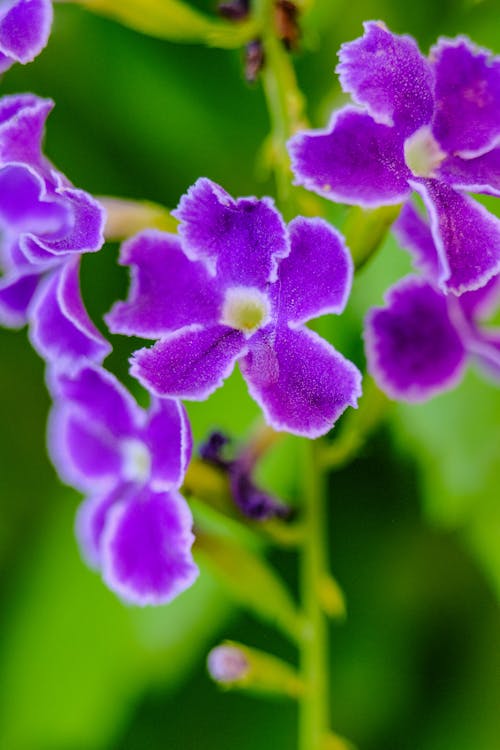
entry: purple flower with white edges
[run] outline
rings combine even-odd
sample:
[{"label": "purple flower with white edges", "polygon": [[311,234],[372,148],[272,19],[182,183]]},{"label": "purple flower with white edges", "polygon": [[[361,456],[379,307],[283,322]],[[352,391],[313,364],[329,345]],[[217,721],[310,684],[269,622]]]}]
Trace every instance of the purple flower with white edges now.
[{"label": "purple flower with white edges", "polygon": [[385,307],[372,309],[366,319],[365,338],[368,368],[382,389],[394,399],[409,401],[423,401],[444,390],[452,388],[460,381],[468,360],[472,357],[491,377],[500,380],[500,329],[488,327],[485,323],[500,303],[500,274],[494,277],[480,289],[465,293],[460,296],[446,295],[440,290],[436,280],[439,270],[439,256],[430,228],[411,205],[407,204],[393,227],[402,245],[412,252],[414,261],[422,276],[408,276],[387,291]]},{"label": "purple flower with white edges", "polygon": [[42,154],[42,141],[46,118],[53,106],[53,102],[28,94],[4,97],[0,102],[0,269],[3,273],[0,283],[0,323],[8,327],[17,328],[29,323],[32,343],[39,353],[57,367],[68,368],[87,360],[100,361],[110,352],[110,347],[89,319],[81,298],[79,284],[80,253],[98,251],[103,243],[104,213],[99,204],[87,193],[74,187]]},{"label": "purple flower with white edges", "polygon": [[117,303],[106,318],[112,332],[160,340],[151,348],[140,349],[133,357],[131,373],[149,390],[158,395],[202,401],[220,386],[238,361],[251,395],[263,409],[266,419],[274,428],[312,437],[326,433],[349,404],[356,407],[361,378],[357,368],[303,323],[325,313],[340,313],[345,307],[352,280],[352,261],[340,235],[322,220],[297,217],[287,227],[270,199],[243,198],[235,200],[211,180],[200,178],[182,199],[175,215],[181,222],[178,237],[156,231],[145,231],[123,244],[120,263],[132,266],[132,284],[128,301]]},{"label": "purple flower with white edges", "polygon": [[341,46],[337,71],[343,88],[360,107],[346,106],[335,113],[327,129],[298,133],[289,143],[296,182],[332,200],[370,208],[406,201],[413,190],[420,195],[426,207],[438,256],[437,282],[442,289],[457,294],[479,288],[500,271],[500,221],[463,192],[500,194],[500,59],[475,46],[466,38],[440,39],[426,60],[411,37],[394,35],[380,22],[364,23],[365,36]]},{"label": "purple flower with white edges", "polygon": [[52,0],[2,0],[0,4],[0,74],[17,62],[24,64],[31,62],[41,52],[48,42],[53,18]]},{"label": "purple flower with white edges", "polygon": [[183,406],[177,400],[153,398],[149,411],[141,409],[126,389],[107,371],[92,365],[83,367],[78,373],[52,376],[50,385],[56,400],[49,421],[49,449],[52,460],[64,482],[87,494],[77,516],[77,536],[84,556],[89,565],[100,570],[106,584],[126,601],[141,605],[167,603],[191,585],[199,574],[191,556],[193,538],[191,511],[179,491],[190,458],[192,445],[190,428]]}]

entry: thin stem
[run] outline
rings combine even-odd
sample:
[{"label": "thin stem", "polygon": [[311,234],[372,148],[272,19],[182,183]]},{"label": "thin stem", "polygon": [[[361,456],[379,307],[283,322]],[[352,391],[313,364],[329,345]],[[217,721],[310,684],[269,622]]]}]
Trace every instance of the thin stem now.
[{"label": "thin stem", "polygon": [[304,537],[301,553],[301,594],[304,614],[307,624],[301,648],[301,672],[305,687],[304,693],[300,700],[300,715],[299,746],[300,750],[321,750],[329,725],[328,630],[326,618],[320,603],[319,590],[327,569],[326,527],[325,518],[324,477],[319,466],[316,443],[307,440],[303,447],[303,487]]}]

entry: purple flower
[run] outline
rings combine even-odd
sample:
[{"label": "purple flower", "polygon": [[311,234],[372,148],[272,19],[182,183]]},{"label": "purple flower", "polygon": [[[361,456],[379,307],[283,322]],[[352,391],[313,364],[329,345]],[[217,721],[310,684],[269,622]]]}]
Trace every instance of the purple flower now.
[{"label": "purple flower", "polygon": [[2,0],[0,7],[0,74],[16,62],[24,64],[33,61],[46,45],[48,40],[53,18],[52,0]]},{"label": "purple flower", "polygon": [[66,368],[88,359],[100,361],[109,353],[110,347],[91,322],[82,303],[79,287],[80,253],[98,251],[103,243],[103,210],[93,198],[81,190],[75,189],[62,174],[58,172],[42,154],[41,145],[46,118],[54,103],[26,94],[4,97],[0,102],[0,269],[4,272],[0,282],[0,323],[9,327],[19,327],[29,322],[32,343],[40,354],[59,367]]},{"label": "purple flower", "polygon": [[394,227],[401,244],[413,253],[415,265],[422,271],[423,277],[410,276],[393,286],[386,295],[386,307],[371,310],[366,321],[365,338],[369,369],[383,390],[396,399],[411,401],[422,401],[458,383],[471,356],[493,377],[500,379],[500,329],[487,328],[484,323],[500,301],[500,275],[495,276],[481,289],[465,293],[458,297],[443,294],[435,281],[439,272],[439,254],[428,226],[409,203],[404,208]]},{"label": "purple flower", "polygon": [[49,423],[49,448],[52,459],[62,479],[87,495],[77,516],[77,535],[85,558],[91,566],[100,569],[107,585],[127,601],[141,605],[166,603],[192,584],[197,576],[197,569],[191,557],[192,519],[188,505],[179,492],[191,452],[191,433],[184,408],[177,400],[153,399],[151,407],[147,412],[140,408],[122,385],[108,372],[95,366],[86,366],[74,375],[60,374],[51,378],[55,402]]},{"label": "purple flower", "polygon": [[303,325],[310,318],[330,312],[339,313],[344,309],[351,284],[352,262],[340,235],[322,220],[297,218],[286,227],[270,199],[233,199],[221,187],[206,179],[200,179],[182,199],[176,215],[181,221],[180,238],[156,231],[143,232],[123,245],[120,262],[133,267],[132,286],[128,301],[117,303],[107,317],[111,331],[160,340],[152,348],[139,350],[133,357],[132,372],[146,388],[158,395],[203,400],[220,386],[238,360],[251,394],[262,408],[269,423],[277,429],[314,437],[326,433],[348,405],[355,406],[360,393],[360,374],[356,368],[316,334]]},{"label": "purple flower", "polygon": [[435,245],[438,251],[438,284],[442,289],[457,294],[479,288],[500,271],[500,221],[462,191],[500,195],[500,59],[491,57],[489,52],[476,48],[465,38],[441,39],[426,60],[411,37],[393,35],[381,22],[367,22],[364,37],[342,46],[338,69],[341,85],[362,108],[348,106],[336,112],[327,130],[300,133],[289,142],[296,182],[332,200],[369,207],[401,203],[414,191],[420,194],[428,212]]}]

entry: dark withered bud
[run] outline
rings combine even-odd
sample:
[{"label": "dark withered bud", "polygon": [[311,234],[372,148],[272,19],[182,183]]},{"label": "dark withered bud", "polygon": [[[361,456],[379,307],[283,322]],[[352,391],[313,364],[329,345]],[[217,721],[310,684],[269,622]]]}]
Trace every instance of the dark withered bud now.
[{"label": "dark withered bud", "polygon": [[242,462],[234,461],[229,470],[229,475],[231,491],[232,496],[236,504],[244,515],[254,520],[261,521],[273,518],[288,518],[290,514],[290,509],[279,500],[261,489],[254,483],[249,470]]},{"label": "dark withered bud", "polygon": [[300,38],[300,29],[298,21],[299,15],[299,10],[295,4],[289,0],[276,0],[275,5],[275,23],[278,36],[285,46],[287,50],[292,51],[297,49]]},{"label": "dark withered bud", "polygon": [[205,442],[200,445],[199,450],[199,454],[202,459],[221,468],[227,469],[231,463],[224,456],[224,449],[230,442],[230,438],[223,433],[218,431],[215,431],[210,434]]},{"label": "dark withered bud", "polygon": [[229,20],[234,21],[244,20],[249,15],[250,9],[250,0],[227,0],[218,4],[217,9],[220,16]]},{"label": "dark withered bud", "polygon": [[250,83],[254,83],[263,67],[264,63],[264,49],[261,41],[257,39],[251,42],[246,46],[245,55],[245,74],[246,80]]}]

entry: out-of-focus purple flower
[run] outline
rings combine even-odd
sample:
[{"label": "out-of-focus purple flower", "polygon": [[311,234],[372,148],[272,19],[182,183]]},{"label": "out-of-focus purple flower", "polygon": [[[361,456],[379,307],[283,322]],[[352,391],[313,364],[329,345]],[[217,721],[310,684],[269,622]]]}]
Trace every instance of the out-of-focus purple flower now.
[{"label": "out-of-focus purple flower", "polygon": [[495,276],[480,289],[463,294],[459,297],[443,294],[436,282],[439,265],[439,255],[428,226],[411,205],[407,203],[394,227],[401,244],[412,252],[416,266],[422,273],[421,277],[411,276],[404,279],[391,288],[386,295],[386,307],[371,310],[366,321],[365,338],[369,369],[382,389],[395,399],[410,401],[422,401],[455,385],[461,378],[468,359],[472,356],[493,378],[500,379],[500,329],[488,328],[484,323],[500,301],[500,275]]},{"label": "out-of-focus purple flower", "polygon": [[90,195],[73,187],[65,177],[55,169],[42,153],[42,140],[46,118],[53,106],[52,101],[26,94],[4,97],[0,102],[0,268],[4,272],[0,281],[0,323],[9,327],[19,327],[29,323],[32,343],[40,354],[54,365],[64,369],[87,360],[101,361],[110,352],[110,347],[89,319],[82,302],[79,287],[79,266],[81,253],[98,251],[103,243],[104,211]]},{"label": "out-of-focus purple flower", "polygon": [[24,64],[31,62],[42,50],[47,45],[53,18],[52,0],[3,0],[0,4],[0,74],[16,62]]},{"label": "out-of-focus purple flower", "polygon": [[52,459],[62,479],[87,495],[77,516],[77,534],[84,557],[90,565],[100,570],[107,585],[127,601],[141,605],[166,603],[192,584],[197,576],[197,569],[191,557],[192,519],[188,505],[179,492],[191,453],[191,433],[185,410],[177,400],[153,398],[151,407],[147,412],[140,408],[125,388],[108,372],[95,366],[86,366],[77,373],[52,375],[51,386],[55,400],[49,423],[49,448]]},{"label": "out-of-focus purple flower", "polygon": [[414,190],[422,197],[429,215],[434,242],[438,252],[437,282],[442,289],[457,294],[479,288],[500,271],[500,221],[463,192],[500,194],[500,59],[476,47],[466,38],[440,39],[426,60],[411,37],[394,35],[381,22],[367,22],[364,37],[341,46],[338,70],[342,87],[361,108],[348,106],[336,112],[327,130],[298,133],[289,143],[297,183],[335,201],[373,207],[405,201]]},{"label": "out-of-focus purple flower", "polygon": [[132,373],[154,394],[202,401],[221,385],[238,360],[251,394],[263,409],[267,421],[276,429],[313,437],[326,433],[349,404],[355,406],[360,393],[360,375],[356,367],[316,334],[303,325],[308,319],[327,313],[342,312],[351,286],[352,261],[340,235],[321,219],[295,218],[287,228],[270,199],[233,199],[222,188],[203,177],[183,197],[175,216],[180,220],[179,237],[155,231],[143,232],[122,245],[121,263],[133,267],[131,292],[127,301],[117,303],[106,318],[111,331],[159,340],[153,348],[140,350],[133,356]]}]

